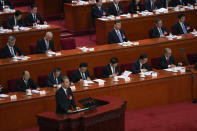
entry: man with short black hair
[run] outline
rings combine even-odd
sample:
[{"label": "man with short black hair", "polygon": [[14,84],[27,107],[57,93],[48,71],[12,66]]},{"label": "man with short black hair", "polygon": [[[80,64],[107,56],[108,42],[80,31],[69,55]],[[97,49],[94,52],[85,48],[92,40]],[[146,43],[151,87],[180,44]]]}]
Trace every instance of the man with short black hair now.
[{"label": "man with short black hair", "polygon": [[116,76],[118,76],[119,72],[118,59],[113,57],[113,58],[110,59],[110,63],[104,67],[102,76],[105,78],[112,78]]},{"label": "man with short black hair", "polygon": [[11,58],[17,56],[21,56],[25,54],[15,45],[16,40],[15,37],[11,36],[9,36],[8,41],[8,43],[2,48],[1,53],[1,57],[4,58]]},{"label": "man with short black hair", "polygon": [[151,30],[151,38],[158,38],[167,36],[169,33],[163,25],[162,20],[158,18],[157,17],[155,24],[155,25]]},{"label": "man with short black hair", "polygon": [[108,15],[111,15],[118,16],[122,14],[123,14],[123,8],[119,2],[119,0],[113,0],[113,3],[110,4],[108,8]]},{"label": "man with short black hair", "polygon": [[36,5],[32,5],[31,8],[31,12],[27,14],[26,19],[26,25],[29,26],[33,26],[33,24],[44,24],[44,23],[40,15],[37,10],[38,10],[38,7]]},{"label": "man with short black hair", "polygon": [[61,69],[57,67],[55,68],[54,68],[53,72],[48,75],[47,80],[47,86],[52,87],[60,87],[58,86],[62,83],[61,82],[63,75],[61,73]]},{"label": "man with short black hair", "polygon": [[79,110],[80,108],[81,107],[77,107],[72,91],[70,87],[70,82],[68,77],[64,76],[62,79],[61,85],[61,89],[60,87],[56,92],[56,113],[61,114],[69,113],[72,112],[72,107],[76,109],[74,110]]},{"label": "man with short black hair", "polygon": [[82,63],[79,65],[79,69],[73,72],[72,77],[72,82],[75,83],[81,81],[87,80],[91,80],[90,74],[88,70],[88,64],[86,63]]},{"label": "man with short black hair", "polygon": [[117,43],[127,42],[128,40],[125,35],[125,33],[121,28],[121,21],[115,21],[114,24],[114,29],[111,30],[108,34],[108,44],[112,44]]},{"label": "man with short black hair", "polygon": [[17,10],[13,16],[9,17],[9,18],[7,22],[7,28],[12,29],[13,29],[14,26],[23,27],[24,25],[22,18],[22,13],[21,12]]},{"label": "man with short black hair", "polygon": [[132,65],[132,69],[131,70],[133,74],[138,74],[138,73],[150,71],[151,69],[147,63],[148,61],[148,56],[145,54],[141,54],[138,60],[133,63]]},{"label": "man with short black hair", "polygon": [[178,17],[179,21],[173,26],[173,33],[176,35],[184,34],[188,34],[188,33],[193,31],[193,27],[192,29],[186,21],[185,15],[183,14],[179,14]]}]

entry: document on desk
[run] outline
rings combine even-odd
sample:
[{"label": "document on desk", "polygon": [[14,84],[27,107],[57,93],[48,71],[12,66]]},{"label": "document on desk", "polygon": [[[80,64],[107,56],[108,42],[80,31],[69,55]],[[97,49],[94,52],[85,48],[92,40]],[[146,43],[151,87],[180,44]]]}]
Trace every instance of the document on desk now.
[{"label": "document on desk", "polygon": [[0,97],[5,98],[10,96],[5,94],[0,94]]},{"label": "document on desk", "polygon": [[93,82],[102,83],[103,81],[103,83],[107,81],[100,79],[96,79],[92,81],[95,81]]},{"label": "document on desk", "polygon": [[123,71],[125,72],[121,75],[116,77],[124,79],[129,77],[129,75],[133,72],[127,71]]},{"label": "document on desk", "polygon": [[84,80],[85,83],[89,84],[93,84],[94,82],[90,80]]}]

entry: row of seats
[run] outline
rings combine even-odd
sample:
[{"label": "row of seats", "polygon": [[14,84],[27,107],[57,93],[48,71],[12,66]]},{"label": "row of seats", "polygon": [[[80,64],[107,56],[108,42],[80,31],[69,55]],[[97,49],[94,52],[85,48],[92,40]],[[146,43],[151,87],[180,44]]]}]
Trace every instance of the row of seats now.
[{"label": "row of seats", "polygon": [[[8,85],[8,91],[10,92],[17,91],[17,80],[20,78],[15,78],[7,81]],[[38,76],[38,83],[39,87],[46,87],[46,83],[48,74],[43,74]],[[95,78],[102,78],[102,73],[104,66],[99,66],[94,68],[94,74]],[[125,71],[126,70],[130,71],[132,67],[132,63],[127,63],[125,64],[121,64],[120,67],[120,71],[121,73]],[[161,57],[156,57],[151,59],[151,64],[153,68],[158,69],[159,69],[159,58]],[[189,62],[191,63],[189,64],[194,64],[195,62],[195,61],[194,57],[195,53],[191,53],[187,54]],[[67,76],[71,79],[72,75],[72,73],[76,70],[71,70],[66,72]]]}]

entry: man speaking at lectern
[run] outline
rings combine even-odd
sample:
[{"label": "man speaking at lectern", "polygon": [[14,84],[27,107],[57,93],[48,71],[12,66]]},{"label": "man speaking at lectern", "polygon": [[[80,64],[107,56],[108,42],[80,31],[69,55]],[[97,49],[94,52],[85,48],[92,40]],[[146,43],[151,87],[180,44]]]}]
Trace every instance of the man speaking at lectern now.
[{"label": "man speaking at lectern", "polygon": [[79,108],[81,107],[77,107],[72,91],[70,87],[70,82],[68,77],[64,76],[62,79],[61,86],[62,87],[58,89],[56,93],[56,113],[63,114],[72,112],[72,107],[76,109],[77,110],[81,109]]}]

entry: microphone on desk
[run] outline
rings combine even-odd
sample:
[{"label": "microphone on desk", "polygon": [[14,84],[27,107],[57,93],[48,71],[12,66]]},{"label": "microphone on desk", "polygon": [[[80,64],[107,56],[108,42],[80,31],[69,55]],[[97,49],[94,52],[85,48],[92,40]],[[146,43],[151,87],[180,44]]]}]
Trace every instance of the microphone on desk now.
[{"label": "microphone on desk", "polygon": [[[193,71],[192,72],[191,67],[189,67],[188,66],[187,71],[192,73],[192,84],[191,89],[192,103],[193,103],[197,104],[197,99],[195,99],[193,94],[194,92],[194,83],[195,75]],[[180,49],[183,53],[184,59],[185,57],[186,65],[190,66],[190,62],[189,61],[184,49],[185,48],[180,48]]]}]

